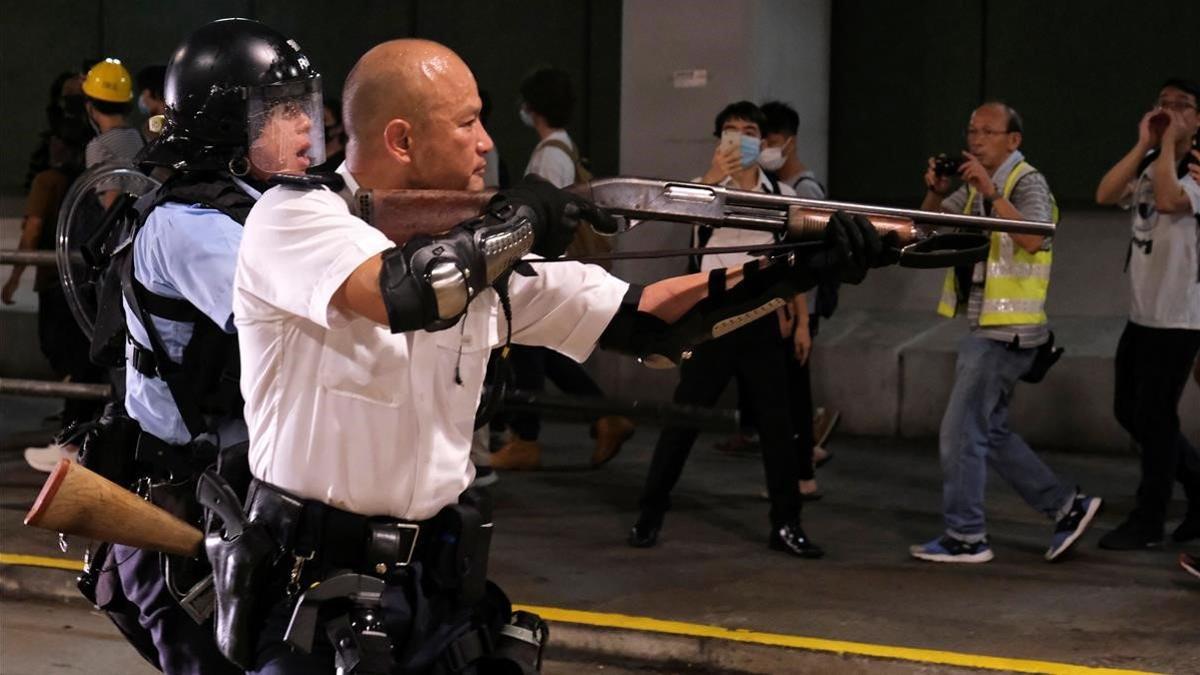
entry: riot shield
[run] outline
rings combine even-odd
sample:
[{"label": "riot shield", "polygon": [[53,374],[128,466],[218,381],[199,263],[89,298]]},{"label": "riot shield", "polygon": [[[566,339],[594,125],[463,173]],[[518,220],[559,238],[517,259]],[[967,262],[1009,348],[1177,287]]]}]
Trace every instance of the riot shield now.
[{"label": "riot shield", "polygon": [[97,311],[97,285],[110,252],[103,249],[111,239],[110,228],[106,228],[106,211],[101,202],[101,194],[111,191],[119,195],[130,195],[113,202],[114,207],[156,189],[160,182],[128,165],[102,164],[85,171],[73,183],[68,191],[60,208],[57,226],[56,251],[60,281],[71,312],[85,335],[91,340]]}]

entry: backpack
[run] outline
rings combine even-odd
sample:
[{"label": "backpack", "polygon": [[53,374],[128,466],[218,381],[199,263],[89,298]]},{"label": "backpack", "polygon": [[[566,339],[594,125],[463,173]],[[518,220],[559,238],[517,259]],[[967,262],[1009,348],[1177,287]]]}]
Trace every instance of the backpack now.
[{"label": "backpack", "polygon": [[[566,255],[572,257],[587,257],[593,255],[610,253],[613,249],[613,241],[611,237],[598,234],[591,227],[583,227],[578,230],[572,242],[567,248]],[[567,143],[557,139],[551,139],[542,142],[539,147],[554,147],[566,153],[573,163],[575,175],[574,186],[590,182],[594,177],[574,148]],[[611,269],[611,261],[606,260],[595,262],[606,270]]]}]

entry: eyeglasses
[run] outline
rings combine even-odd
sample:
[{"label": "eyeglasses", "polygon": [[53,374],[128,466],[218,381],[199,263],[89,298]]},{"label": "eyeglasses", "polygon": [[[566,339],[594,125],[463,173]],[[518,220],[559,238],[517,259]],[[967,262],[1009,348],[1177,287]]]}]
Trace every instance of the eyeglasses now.
[{"label": "eyeglasses", "polygon": [[992,137],[993,136],[1014,133],[1004,130],[981,129],[973,128],[969,128],[965,130],[964,135],[968,138],[972,138],[980,136]]},{"label": "eyeglasses", "polygon": [[1197,105],[1184,100],[1159,99],[1156,103],[1156,106],[1160,108],[1172,110],[1181,113],[1191,109],[1200,109]]}]

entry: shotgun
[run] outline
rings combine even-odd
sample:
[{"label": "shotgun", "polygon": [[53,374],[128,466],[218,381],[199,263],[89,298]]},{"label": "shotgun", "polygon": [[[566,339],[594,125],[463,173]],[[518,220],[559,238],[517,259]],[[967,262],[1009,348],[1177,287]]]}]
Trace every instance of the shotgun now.
[{"label": "shotgun", "polygon": [[[977,234],[937,233],[937,227],[951,227],[975,233],[1001,232],[1053,236],[1056,226],[1050,222],[1016,220],[775,195],[701,184],[628,177],[602,178],[567,188],[617,217],[621,225],[618,234],[648,221],[663,221],[774,232],[796,241],[819,240],[832,214],[838,210],[867,217],[880,233],[901,248],[900,265],[911,267],[947,267],[981,259],[987,255],[988,237]],[[438,234],[481,213],[494,192],[467,192],[432,190],[363,190],[355,195],[360,216],[399,244],[418,234]]]}]

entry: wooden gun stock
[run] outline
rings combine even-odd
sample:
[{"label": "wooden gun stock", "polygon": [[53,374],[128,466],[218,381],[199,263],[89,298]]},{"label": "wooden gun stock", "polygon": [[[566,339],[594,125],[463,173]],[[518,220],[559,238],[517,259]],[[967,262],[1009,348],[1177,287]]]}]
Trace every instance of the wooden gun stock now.
[{"label": "wooden gun stock", "polygon": [[183,556],[196,556],[202,550],[203,536],[201,531],[159,507],[76,463],[63,458],[50,475],[24,521],[27,525],[75,536]]},{"label": "wooden gun stock", "polygon": [[416,235],[432,235],[446,232],[456,225],[480,215],[495,192],[473,192],[442,190],[361,190],[356,196],[360,214],[364,220],[381,231],[396,244],[401,245]]}]

